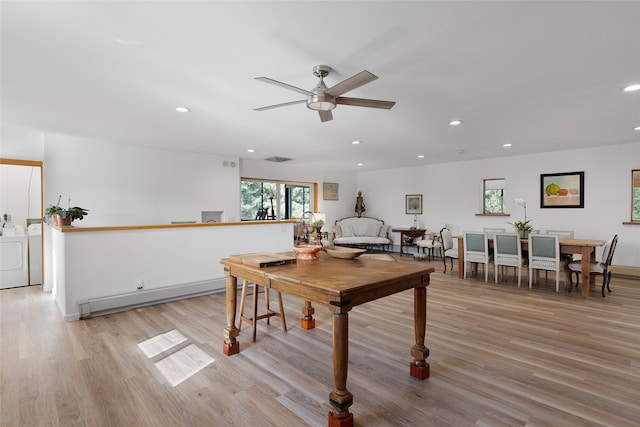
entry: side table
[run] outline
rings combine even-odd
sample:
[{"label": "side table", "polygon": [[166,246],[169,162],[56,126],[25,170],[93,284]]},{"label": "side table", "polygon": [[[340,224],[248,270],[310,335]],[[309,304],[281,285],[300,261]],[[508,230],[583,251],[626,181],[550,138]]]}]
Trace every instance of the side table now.
[{"label": "side table", "polygon": [[410,237],[412,241],[417,238],[424,238],[425,232],[426,234],[426,229],[410,228],[393,228],[392,232],[400,233],[400,256],[402,256],[404,251],[405,246],[409,247],[410,246],[416,246],[416,243],[405,243],[405,236]]}]

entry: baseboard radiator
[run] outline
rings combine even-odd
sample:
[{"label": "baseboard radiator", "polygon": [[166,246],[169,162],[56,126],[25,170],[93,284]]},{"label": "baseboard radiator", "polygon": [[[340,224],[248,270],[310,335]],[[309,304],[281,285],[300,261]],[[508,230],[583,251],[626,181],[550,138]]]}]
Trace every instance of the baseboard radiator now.
[{"label": "baseboard radiator", "polygon": [[79,318],[82,319],[124,311],[146,306],[154,305],[182,299],[195,297],[225,291],[225,278],[204,281],[188,283],[153,289],[143,290],[130,293],[93,298],[89,298],[78,300],[79,310]]}]

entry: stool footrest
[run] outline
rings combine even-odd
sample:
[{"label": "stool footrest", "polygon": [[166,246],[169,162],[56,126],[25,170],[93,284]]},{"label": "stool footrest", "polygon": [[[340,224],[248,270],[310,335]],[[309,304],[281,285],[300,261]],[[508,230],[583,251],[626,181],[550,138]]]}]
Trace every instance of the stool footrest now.
[{"label": "stool footrest", "polygon": [[[241,326],[244,321],[252,327],[253,336],[252,336],[254,343],[256,340],[256,326],[258,320],[267,319],[268,324],[271,317],[277,317],[281,319],[284,332],[287,331],[283,305],[282,300],[281,293],[277,292],[278,303],[280,312],[276,311],[269,308],[269,290],[265,286],[254,283],[252,296],[253,296],[252,318],[244,315],[244,309],[249,282],[246,279],[243,284],[240,306],[239,326],[238,330],[241,330]],[[258,295],[263,292],[265,297],[266,311],[264,314],[257,314],[258,299]],[[258,290],[262,287],[263,291]]]}]

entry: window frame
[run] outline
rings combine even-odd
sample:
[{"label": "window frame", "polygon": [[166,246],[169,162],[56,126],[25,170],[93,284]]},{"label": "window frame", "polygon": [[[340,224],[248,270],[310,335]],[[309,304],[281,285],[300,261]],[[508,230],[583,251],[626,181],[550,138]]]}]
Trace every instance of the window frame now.
[{"label": "window frame", "polygon": [[[640,169],[633,169],[631,179],[631,204],[630,221],[633,223],[640,223]],[[634,214],[637,209],[637,215]]]},{"label": "window frame", "polygon": [[[482,192],[481,196],[482,202],[482,211],[481,215],[488,216],[503,216],[507,215],[505,212],[504,193],[506,186],[506,178],[490,178],[488,179],[483,179],[482,184]],[[501,197],[501,212],[487,212],[487,202],[486,204],[487,196],[487,191],[492,191],[495,190],[500,190],[501,192],[500,199]],[[501,181],[502,183],[501,188],[487,188],[487,183],[491,181]]]},{"label": "window frame", "polygon": [[[256,219],[252,218],[243,218],[242,205],[242,200],[243,182],[247,181],[274,184],[276,184],[276,195],[274,200],[275,220],[299,219],[298,217],[286,218],[286,214],[283,215],[282,209],[289,209],[285,203],[286,196],[284,191],[280,191],[282,185],[292,187],[290,188],[304,187],[309,189],[309,204],[308,211],[317,212],[318,200],[318,182],[270,179],[246,177],[240,177],[240,188],[241,192],[240,197],[240,221],[252,221]],[[267,199],[268,204],[266,208],[270,209],[271,207],[269,199]]]}]

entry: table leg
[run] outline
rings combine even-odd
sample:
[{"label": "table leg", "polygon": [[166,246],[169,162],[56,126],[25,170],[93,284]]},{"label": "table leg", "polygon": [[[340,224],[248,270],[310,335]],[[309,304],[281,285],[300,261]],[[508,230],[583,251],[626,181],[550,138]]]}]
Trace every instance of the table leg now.
[{"label": "table leg", "polygon": [[310,301],[305,301],[305,304],[301,311],[302,311],[303,316],[301,320],[301,328],[307,330],[315,328],[315,320],[313,317],[315,310]]},{"label": "table leg", "polygon": [[415,358],[410,365],[410,375],[415,378],[422,380],[428,378],[430,374],[429,363],[426,362],[426,359],[429,355],[429,349],[424,345],[426,329],[426,287],[419,287],[414,289],[414,318],[415,340],[415,344],[411,349],[411,355]]},{"label": "table leg", "polygon": [[225,267],[226,285],[226,303],[227,325],[224,331],[224,336],[223,351],[225,355],[230,356],[239,352],[239,343],[237,339],[239,332],[235,325],[236,313],[237,283],[237,278],[230,275],[228,270]]},{"label": "table leg", "polygon": [[404,242],[404,235],[401,231],[400,236],[400,256],[404,255],[403,254]]},{"label": "table leg", "polygon": [[329,395],[330,404],[333,410],[328,414],[328,427],[353,427],[353,415],[348,411],[353,402],[353,395],[346,389],[348,364],[348,313],[333,313],[333,364],[335,388]]},{"label": "table leg", "polygon": [[[459,240],[458,238],[458,275],[460,279],[464,279],[464,252],[463,241],[461,237]],[[445,261],[446,263],[446,258]]]},{"label": "table leg", "polygon": [[591,254],[592,248],[595,252],[595,248],[587,246],[583,246],[581,256],[581,267],[582,271],[581,275],[582,285],[582,294],[583,298],[588,298],[591,284],[590,281],[590,266]]}]

